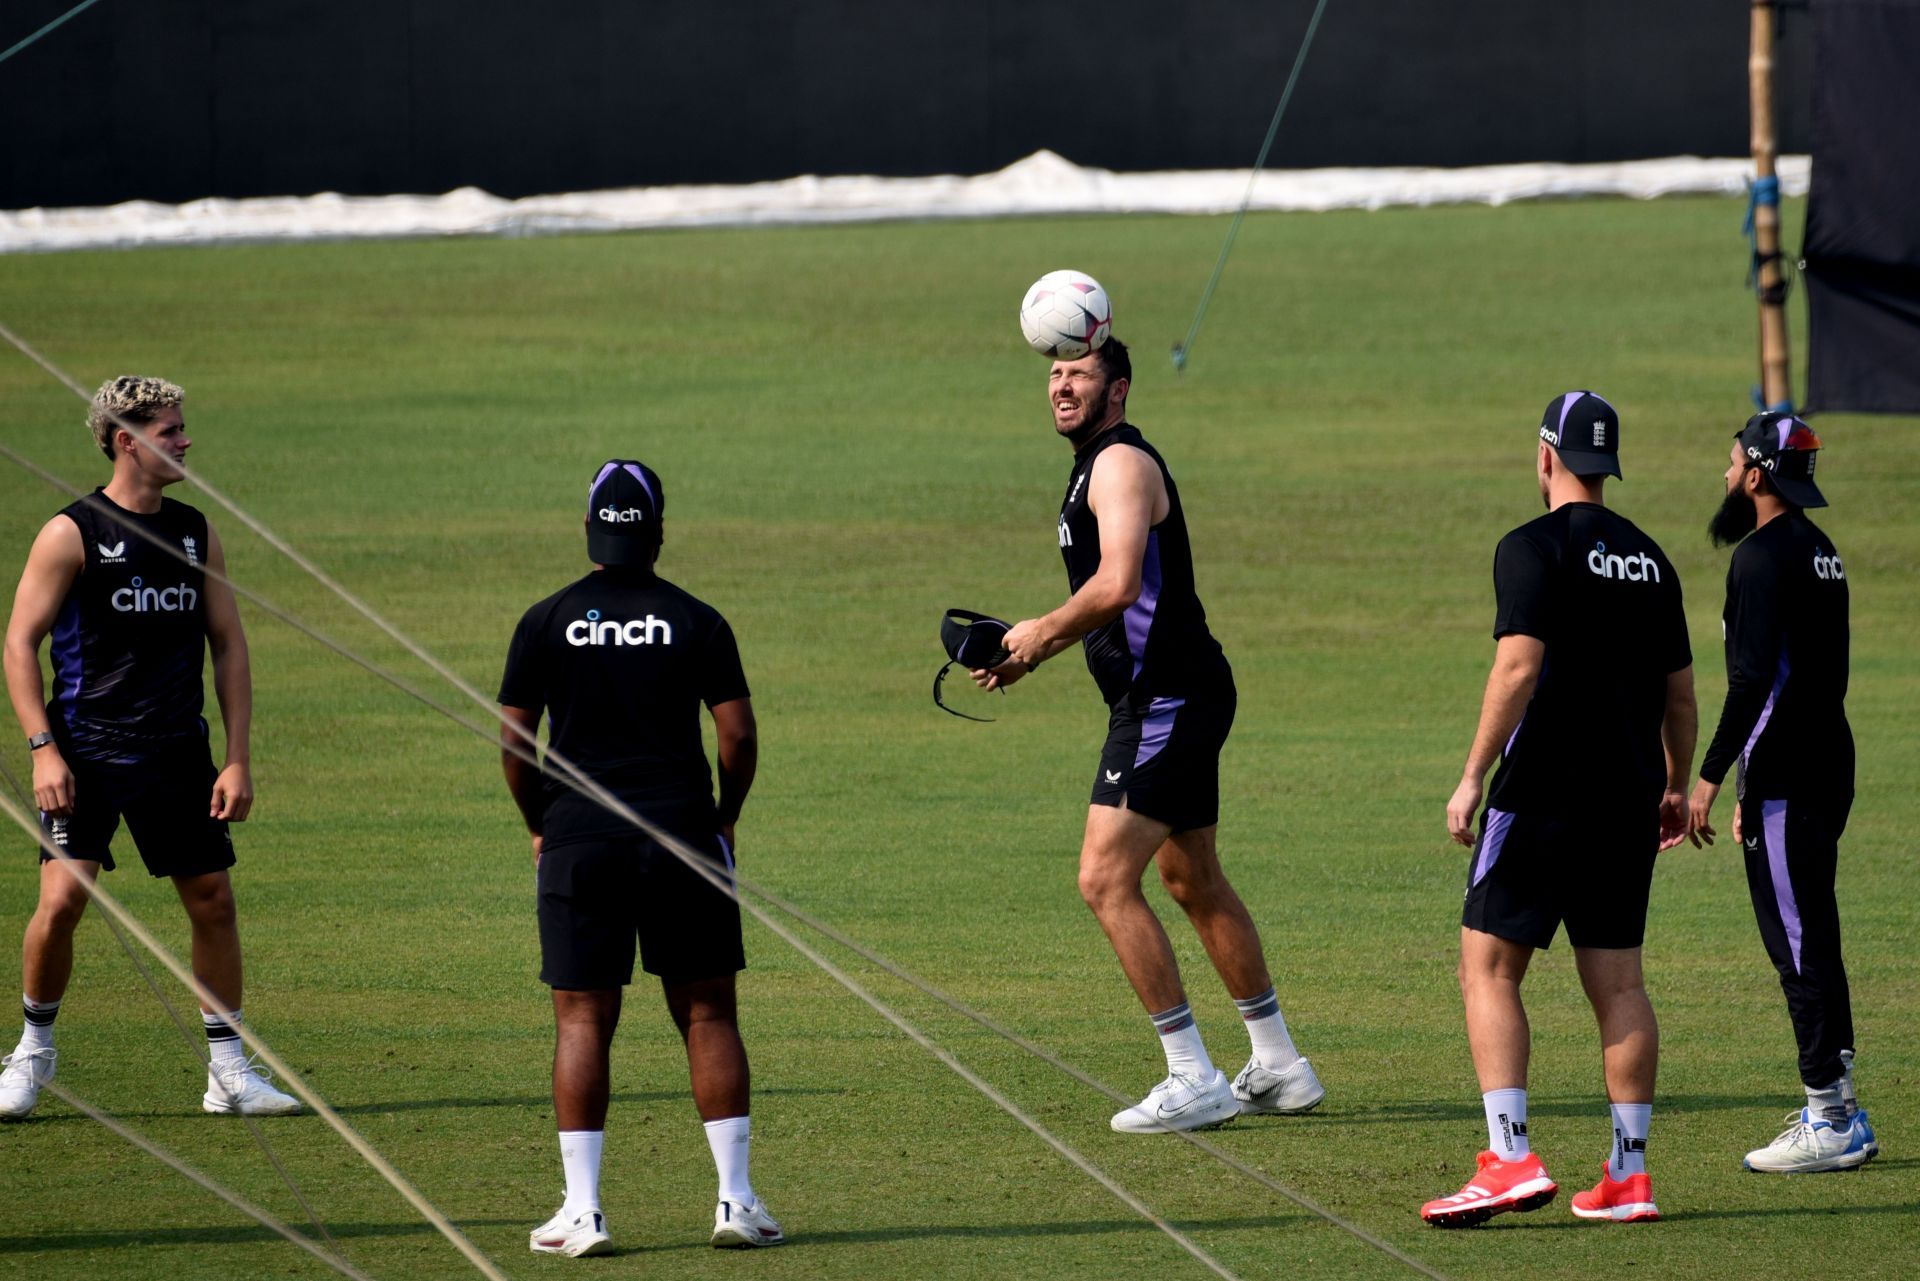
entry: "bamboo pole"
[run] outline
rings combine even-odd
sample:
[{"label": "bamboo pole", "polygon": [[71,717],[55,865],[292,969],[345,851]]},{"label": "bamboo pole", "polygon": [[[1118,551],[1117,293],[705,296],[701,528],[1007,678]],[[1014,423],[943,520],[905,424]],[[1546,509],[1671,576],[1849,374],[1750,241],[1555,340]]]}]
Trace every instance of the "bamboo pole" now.
[{"label": "bamboo pole", "polygon": [[1780,248],[1779,191],[1775,169],[1776,149],[1773,103],[1773,51],[1777,9],[1773,0],[1752,0],[1749,58],[1751,145],[1756,177],[1752,210],[1755,282],[1759,303],[1759,346],[1761,389],[1766,408],[1792,408],[1790,358],[1785,303],[1786,291]]}]

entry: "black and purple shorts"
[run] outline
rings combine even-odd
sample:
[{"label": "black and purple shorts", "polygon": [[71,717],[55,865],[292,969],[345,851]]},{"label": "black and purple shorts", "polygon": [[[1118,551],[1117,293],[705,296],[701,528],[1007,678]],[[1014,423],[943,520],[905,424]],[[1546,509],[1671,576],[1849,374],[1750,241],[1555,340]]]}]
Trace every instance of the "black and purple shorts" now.
[{"label": "black and purple shorts", "polygon": [[1219,757],[1235,716],[1236,696],[1231,684],[1222,689],[1180,697],[1157,697],[1142,705],[1125,698],[1113,707],[1107,736],[1091,794],[1091,804],[1126,808],[1169,825],[1175,833],[1217,825],[1219,806]]}]

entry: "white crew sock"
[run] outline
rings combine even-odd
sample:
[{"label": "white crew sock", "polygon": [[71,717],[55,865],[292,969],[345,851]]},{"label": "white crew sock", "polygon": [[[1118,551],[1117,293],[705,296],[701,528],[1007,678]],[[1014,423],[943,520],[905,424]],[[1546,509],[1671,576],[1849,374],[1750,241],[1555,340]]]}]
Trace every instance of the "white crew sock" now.
[{"label": "white crew sock", "polygon": [[1251,1042],[1253,1055],[1263,1067],[1276,1072],[1284,1071],[1301,1057],[1290,1036],[1273,987],[1252,998],[1234,1000],[1242,1016]]},{"label": "white crew sock", "polygon": [[704,1128],[718,1176],[718,1198],[751,1207],[757,1203],[749,1178],[750,1146],[750,1119],[747,1115],[704,1122]]},{"label": "white crew sock", "polygon": [[1183,1075],[1205,1080],[1210,1079],[1215,1071],[1194,1021],[1189,1004],[1183,1001],[1179,1006],[1149,1016],[1159,1034],[1170,1075]]},{"label": "white crew sock", "polygon": [[[243,1061],[245,1057],[244,1043],[235,1028],[219,1015],[203,1011],[203,1025],[207,1035],[211,1066],[217,1067],[225,1063]],[[232,1024],[237,1025],[243,1022],[242,1010],[236,1009],[231,1012]]]},{"label": "white crew sock", "polygon": [[40,1002],[23,995],[23,1032],[19,1045],[20,1050],[27,1052],[53,1047],[53,1023],[62,1001]]},{"label": "white crew sock", "polygon": [[562,1213],[572,1217],[601,1209],[598,1190],[605,1131],[558,1131],[566,1189]]},{"label": "white crew sock", "polygon": [[1489,1148],[1500,1161],[1510,1161],[1522,1159],[1531,1153],[1527,1129],[1527,1101],[1525,1088],[1506,1088],[1483,1093],[1483,1103],[1489,1135]]},{"label": "white crew sock", "polygon": [[1840,1057],[1843,1067],[1843,1074],[1840,1082],[1844,1105],[1850,1118],[1859,1111],[1859,1106],[1853,1078],[1853,1067],[1856,1053],[1851,1049],[1840,1051]]},{"label": "white crew sock", "polygon": [[1645,1149],[1650,1126],[1651,1104],[1616,1104],[1609,1104],[1614,1140],[1608,1163],[1608,1176],[1618,1183],[1633,1175],[1645,1173]]}]

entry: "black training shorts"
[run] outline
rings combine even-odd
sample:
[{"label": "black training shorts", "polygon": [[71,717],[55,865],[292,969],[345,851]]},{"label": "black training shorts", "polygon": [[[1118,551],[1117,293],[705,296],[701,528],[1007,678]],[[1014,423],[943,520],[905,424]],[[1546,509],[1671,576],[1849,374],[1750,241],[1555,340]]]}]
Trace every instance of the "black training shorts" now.
[{"label": "black training shorts", "polygon": [[[624,986],[632,982],[637,942],[644,971],[668,980],[693,980],[735,973],[745,967],[738,903],[649,837],[637,832],[544,846],[538,872],[538,919],[543,963],[540,978],[551,987],[568,990],[599,990]],[[716,831],[680,833],[730,885],[733,872],[732,854]]]},{"label": "black training shorts", "polygon": [[1106,740],[1090,798],[1093,805],[1123,807],[1168,824],[1175,833],[1217,825],[1219,805],[1219,757],[1234,718],[1237,697],[1230,684],[1204,694],[1157,698],[1143,706],[1125,698],[1113,707]]},{"label": "black training shorts", "polygon": [[[155,877],[198,876],[233,867],[235,858],[227,821],[209,817],[213,786],[219,774],[203,742],[187,739],[178,751],[136,764],[108,764],[67,757],[74,779],[74,809],[68,817],[56,818],[41,813],[41,826],[51,842],[72,858],[97,861],[108,871],[116,867],[109,845],[123,817],[148,872]],[[42,862],[54,857],[41,848]]]},{"label": "black training shorts", "polygon": [[1625,949],[1642,946],[1653,870],[1659,843],[1658,806],[1645,806],[1642,820],[1515,814],[1488,807],[1471,861],[1462,919],[1463,926],[1537,948],[1549,947],[1559,924],[1564,920],[1570,944],[1582,948]]}]

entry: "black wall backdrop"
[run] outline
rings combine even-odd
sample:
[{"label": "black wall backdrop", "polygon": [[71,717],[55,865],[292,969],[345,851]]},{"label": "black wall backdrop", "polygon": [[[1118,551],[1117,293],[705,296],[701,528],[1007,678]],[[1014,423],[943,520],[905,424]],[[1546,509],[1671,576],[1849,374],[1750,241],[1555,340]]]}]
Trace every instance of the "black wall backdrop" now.
[{"label": "black wall backdrop", "polygon": [[[302,193],[433,193],[471,184],[503,196],[636,185],[745,181],[811,173],[923,174],[988,172],[1043,147],[1081,163],[1123,170],[1248,167],[1252,162],[1312,9],[1312,0],[1110,0],[1095,9],[990,0],[701,0],[103,0],[0,67],[0,208]],[[1331,0],[1269,165],[1279,167],[1617,160],[1678,154],[1741,155],[1747,152],[1747,3],[1739,0]],[[1777,69],[1782,150],[1809,147],[1809,15],[1786,15]],[[14,0],[0,11],[0,44],[9,44],[70,8],[71,0]]]}]

